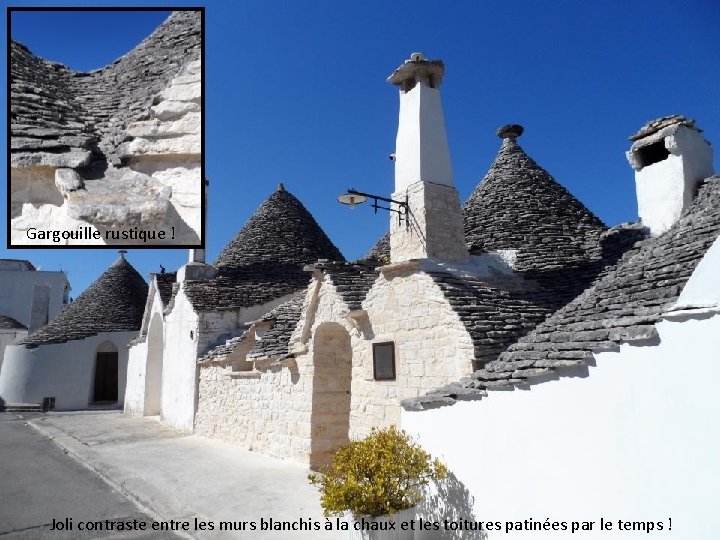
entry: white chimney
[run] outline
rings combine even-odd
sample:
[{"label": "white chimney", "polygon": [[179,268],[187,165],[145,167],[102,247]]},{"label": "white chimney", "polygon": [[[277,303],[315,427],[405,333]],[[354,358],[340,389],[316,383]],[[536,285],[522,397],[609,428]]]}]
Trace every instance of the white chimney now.
[{"label": "white chimney", "polygon": [[399,121],[395,154],[395,190],[391,198],[403,201],[407,199],[409,208],[407,219],[400,224],[393,214],[390,229],[391,263],[429,257],[448,260],[464,260],[468,258],[464,235],[464,229],[459,195],[454,184],[439,89],[444,72],[443,61],[424,59],[422,53],[414,53],[386,80],[399,87],[400,97]]},{"label": "white chimney", "polygon": [[679,218],[692,201],[699,182],[713,174],[713,153],[710,145],[701,134],[701,130],[694,125],[694,121],[679,115],[674,115],[658,119],[648,123],[635,135],[630,138],[633,142],[631,149],[627,153],[628,160],[635,171],[635,175],[639,217],[644,225],[650,229],[651,235],[656,236],[666,232]]},{"label": "white chimney", "polygon": [[[176,281],[181,282],[191,280],[206,280],[212,278],[216,273],[215,268],[205,263],[206,251],[202,248],[196,249],[190,249],[188,255],[188,263],[180,268],[177,273]],[[203,218],[203,230],[207,236],[206,222],[207,223],[209,181],[205,178],[205,186],[203,203],[204,207]]]}]

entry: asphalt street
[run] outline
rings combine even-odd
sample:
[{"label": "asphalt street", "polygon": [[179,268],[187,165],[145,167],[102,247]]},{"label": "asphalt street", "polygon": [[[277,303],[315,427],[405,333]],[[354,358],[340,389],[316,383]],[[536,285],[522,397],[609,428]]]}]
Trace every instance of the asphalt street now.
[{"label": "asphalt street", "polygon": [[[149,530],[143,531],[103,532],[79,530],[80,522],[95,522],[108,520],[116,523],[137,521],[151,524],[152,518],[145,514],[132,502],[112,488],[93,472],[68,455],[57,445],[27,425],[26,420],[42,416],[42,413],[0,413],[0,539],[52,539],[57,540],[95,538],[159,538],[158,533]],[[69,524],[72,519],[72,530],[52,530],[53,521]],[[163,532],[161,538],[180,538],[170,532]]]}]

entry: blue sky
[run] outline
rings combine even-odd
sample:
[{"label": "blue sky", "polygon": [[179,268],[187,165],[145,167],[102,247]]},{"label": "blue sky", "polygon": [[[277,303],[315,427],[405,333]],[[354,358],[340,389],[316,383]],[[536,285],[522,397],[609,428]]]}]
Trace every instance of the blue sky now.
[{"label": "blue sky", "polygon": [[[720,32],[720,5],[712,0],[618,2],[529,1],[499,2],[460,0],[452,2],[344,2],[324,0],[244,1],[234,2],[156,2],[152,5],[206,5],[206,172],[210,181],[207,244],[210,262],[280,182],[303,202],[348,259],[361,257],[387,229],[389,216],[361,206],[352,211],[336,202],[336,196],[348,187],[388,196],[393,188],[393,163],[386,158],[394,149],[398,108],[397,91],[384,80],[414,50],[446,63],[446,75],[441,88],[456,184],[464,202],[493,161],[501,142],[494,133],[499,125],[518,122],[526,127],[519,144],[540,164],[610,226],[637,218],[633,173],[625,158],[629,136],[650,119],[677,112],[696,119],[708,140],[720,145]],[[134,47],[164,17],[145,13],[130,22],[101,13],[61,19],[53,15],[17,37],[38,54],[80,69],[99,67]],[[62,268],[68,270],[75,297],[117,257],[115,250],[2,250],[1,257],[27,258],[48,270]],[[162,265],[174,269],[186,260],[185,250],[131,250],[127,258],[145,275]]]}]

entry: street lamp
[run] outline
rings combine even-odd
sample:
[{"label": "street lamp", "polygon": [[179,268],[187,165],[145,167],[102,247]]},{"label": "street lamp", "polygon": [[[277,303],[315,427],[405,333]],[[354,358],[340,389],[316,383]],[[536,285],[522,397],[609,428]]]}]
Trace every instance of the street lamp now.
[{"label": "street lamp", "polygon": [[[369,198],[373,199],[374,214],[379,209],[384,209],[398,214],[398,223],[401,224],[404,220],[407,227],[408,223],[407,219],[408,207],[407,195],[405,201],[400,201],[357,191],[353,188],[349,188],[346,193],[338,196],[337,198],[340,203],[348,205],[354,210],[355,205],[364,203]],[[399,208],[388,207],[379,205],[377,201],[382,201],[394,204]]]}]

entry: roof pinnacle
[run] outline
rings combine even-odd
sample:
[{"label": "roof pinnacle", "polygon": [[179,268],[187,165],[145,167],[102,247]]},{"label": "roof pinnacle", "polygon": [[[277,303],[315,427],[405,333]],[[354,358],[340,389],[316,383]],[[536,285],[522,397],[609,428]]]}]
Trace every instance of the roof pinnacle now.
[{"label": "roof pinnacle", "polygon": [[520,136],[524,133],[524,127],[518,124],[508,124],[502,126],[497,130],[497,134],[499,138],[506,139],[511,139],[513,140]]}]

